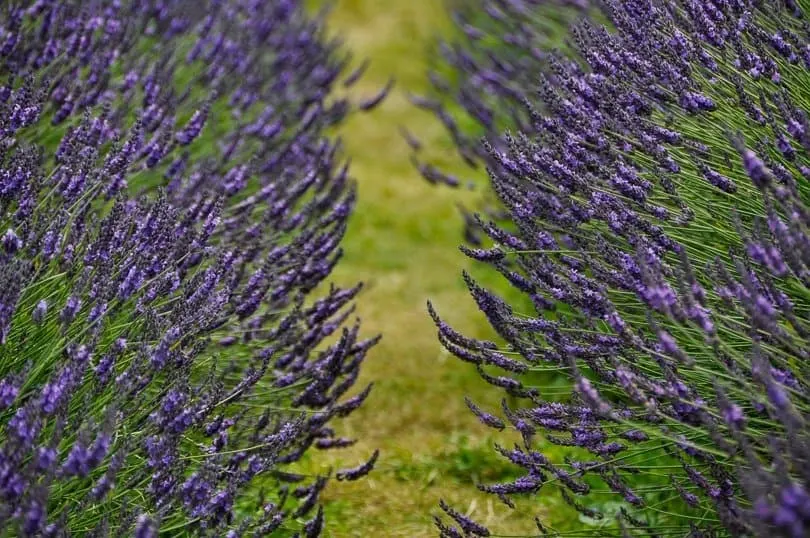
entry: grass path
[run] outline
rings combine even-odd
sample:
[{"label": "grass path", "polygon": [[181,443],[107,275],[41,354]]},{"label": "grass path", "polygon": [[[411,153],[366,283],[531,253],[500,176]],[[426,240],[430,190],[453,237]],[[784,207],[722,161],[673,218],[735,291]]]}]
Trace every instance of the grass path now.
[{"label": "grass path", "polygon": [[342,285],[362,280],[368,285],[357,303],[365,334],[383,333],[383,340],[369,356],[362,381],[376,384],[365,406],[344,424],[342,434],[361,439],[355,447],[317,460],[330,465],[350,465],[366,458],[377,447],[382,453],[376,470],[369,478],[355,483],[332,483],[324,497],[328,517],[327,536],[392,537],[437,536],[431,518],[441,498],[485,521],[500,520],[499,529],[512,528],[513,513],[489,497],[477,493],[474,482],[507,479],[511,470],[493,452],[488,430],[477,422],[464,405],[464,394],[495,407],[500,395],[485,386],[473,369],[442,351],[424,303],[431,297],[442,315],[469,335],[488,336],[488,327],[475,308],[460,277],[460,270],[470,264],[457,249],[462,237],[462,222],[454,203],[470,193],[432,187],[418,176],[408,159],[409,151],[398,130],[401,125],[418,134],[441,165],[467,174],[455,158],[450,141],[436,120],[407,103],[407,93],[425,89],[426,53],[437,33],[450,28],[440,0],[338,0],[330,20],[333,32],[342,36],[358,61],[368,57],[373,62],[362,82],[351,90],[355,96],[372,96],[393,75],[398,83],[391,97],[373,113],[356,115],[339,130],[359,188],[359,203],[344,243],[345,257],[333,277]]}]

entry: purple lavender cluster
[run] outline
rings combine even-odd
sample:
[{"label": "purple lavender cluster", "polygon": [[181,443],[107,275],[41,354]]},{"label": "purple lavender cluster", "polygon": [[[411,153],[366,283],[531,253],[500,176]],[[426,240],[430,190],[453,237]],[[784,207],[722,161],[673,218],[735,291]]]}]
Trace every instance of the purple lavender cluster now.
[{"label": "purple lavender cluster", "polygon": [[[431,309],[443,345],[508,395],[498,414],[468,403],[483,423],[498,430],[513,429],[523,441],[496,450],[525,473],[517,481],[479,486],[511,505],[516,498],[556,489],[565,501],[590,521],[601,521],[598,533],[620,536],[772,536],[800,538],[810,534],[810,246],[810,97],[806,85],[810,68],[810,30],[802,2],[737,0],[604,0],[598,3],[600,25],[587,17],[569,29],[570,54],[530,50],[530,43],[541,42],[543,29],[526,23],[537,3],[497,0],[481,3],[498,23],[525,37],[523,54],[494,46],[499,37],[486,34],[491,21],[463,30],[477,42],[475,53],[450,57],[461,74],[461,90],[486,80],[486,90],[466,93],[462,105],[491,135],[469,158],[474,162],[484,160],[507,223],[477,218],[490,246],[462,249],[472,258],[490,265],[526,297],[527,308],[511,304],[464,275],[473,297],[502,341],[479,341],[457,333]],[[437,521],[443,537],[490,536],[490,530],[443,504],[448,519]],[[516,90],[510,84],[530,56],[536,84]],[[542,384],[549,371],[568,379],[568,390],[558,396]],[[513,117],[510,132],[495,136],[489,118]],[[623,505],[614,514],[603,511],[605,491]],[[556,530],[536,521],[540,534],[554,535]],[[436,107],[445,124],[454,119]]]},{"label": "purple lavender cluster", "polygon": [[[329,424],[363,404],[368,388],[348,398],[367,350],[377,341],[360,339],[358,323],[347,324],[357,290],[322,286],[340,256],[340,244],[356,192],[325,129],[342,120],[352,107],[345,100],[327,98],[349,61],[325,34],[321,18],[306,14],[295,0],[26,0],[0,6],[0,435],[0,534],[11,536],[266,536],[319,536],[324,521],[317,499],[329,477],[294,473],[289,467],[311,451],[350,445]],[[376,453],[368,463],[336,473],[338,479],[356,480],[372,469]]]},{"label": "purple lavender cluster", "polygon": [[[504,129],[523,131],[530,128],[528,113],[523,105],[526,101],[535,102],[534,92],[538,84],[538,74],[548,68],[548,61],[554,57],[551,50],[564,45],[569,24],[588,11],[592,3],[585,0],[497,0],[485,1],[445,0],[456,28],[452,40],[439,42],[436,52],[440,59],[435,62],[427,74],[432,91],[429,96],[412,96],[415,105],[434,114],[443,125],[452,139],[461,158],[474,169],[488,160],[489,154],[479,142],[484,137],[495,144]],[[432,183],[459,186],[459,179],[419,160],[418,167],[424,178]],[[412,149],[422,149],[416,138],[408,136]]]}]

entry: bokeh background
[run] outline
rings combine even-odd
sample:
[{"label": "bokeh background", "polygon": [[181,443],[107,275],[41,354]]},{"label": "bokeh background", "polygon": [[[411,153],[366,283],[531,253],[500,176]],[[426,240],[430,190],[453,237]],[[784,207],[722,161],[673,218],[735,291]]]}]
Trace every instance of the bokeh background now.
[{"label": "bokeh background", "polygon": [[[424,157],[445,171],[481,185],[485,180],[484,172],[471,170],[459,158],[448,134],[434,116],[411,105],[409,95],[429,92],[427,74],[440,39],[452,39],[452,26],[443,0],[338,0],[330,3],[329,26],[332,34],[344,40],[356,66],[369,59],[367,74],[350,90],[355,98],[371,97],[393,77],[397,83],[387,100],[370,114],[357,114],[338,131],[359,187],[359,201],[343,244],[346,256],[334,272],[334,280],[348,285],[360,279],[367,284],[357,303],[365,334],[383,333],[383,339],[367,359],[362,381],[375,383],[367,403],[343,424],[343,434],[360,439],[352,449],[318,454],[318,465],[354,464],[379,447],[382,456],[374,472],[366,479],[349,484],[332,481],[324,497],[327,519],[326,536],[436,537],[431,514],[438,512],[439,498],[505,533],[528,534],[532,518],[520,513],[527,510],[552,522],[555,510],[567,510],[553,502],[510,510],[491,495],[477,494],[475,483],[514,479],[515,471],[492,450],[491,430],[480,424],[464,404],[465,394],[481,405],[497,408],[501,394],[488,388],[472,367],[451,356],[440,346],[425,305],[428,297],[447,321],[468,336],[492,338],[491,330],[471,299],[460,274],[464,268],[497,289],[498,278],[473,265],[456,247],[463,241],[464,225],[457,204],[476,205],[482,189],[448,189],[428,184],[410,161],[410,149],[399,131],[404,128],[422,140]],[[324,8],[325,1],[310,1],[312,10]]]}]

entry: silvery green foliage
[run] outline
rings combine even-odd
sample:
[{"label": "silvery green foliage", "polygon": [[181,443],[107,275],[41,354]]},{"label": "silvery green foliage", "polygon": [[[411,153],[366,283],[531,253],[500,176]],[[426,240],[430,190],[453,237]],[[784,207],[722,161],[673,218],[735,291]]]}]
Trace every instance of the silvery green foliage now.
[{"label": "silvery green foliage", "polygon": [[[464,248],[468,255],[494,267],[533,304],[535,312],[520,311],[467,277],[472,296],[506,345],[474,340],[455,332],[433,312],[443,344],[460,358],[476,365],[484,379],[513,396],[499,413],[470,406],[486,425],[519,431],[524,442],[497,450],[526,473],[513,483],[480,485],[509,504],[514,496],[539,494],[551,487],[592,522],[601,519],[599,492],[607,490],[623,503],[615,522],[605,521],[600,532],[618,535],[683,536],[805,536],[810,530],[810,373],[807,368],[810,256],[810,128],[807,83],[810,66],[810,33],[803,3],[732,0],[610,0],[598,3],[610,29],[584,19],[570,29],[571,56],[547,54],[536,65],[536,86],[523,89],[517,100],[506,83],[465,109],[495,107],[489,113],[524,118],[511,132],[481,145],[494,189],[509,218],[507,223],[479,221],[493,248]],[[438,522],[442,536],[487,536],[489,532],[446,505],[452,523]],[[571,380],[568,397],[548,397],[532,380],[548,370],[563,374]],[[486,66],[469,55],[457,65],[463,80],[492,79]],[[483,2],[501,13],[531,13],[536,3],[501,1]],[[548,443],[570,447],[564,462],[542,453]],[[515,57],[495,47],[490,55],[508,67]],[[554,533],[538,522],[541,533]]]},{"label": "silvery green foliage", "polygon": [[[359,340],[357,323],[345,326],[357,289],[329,289],[311,298],[340,257],[339,243],[354,202],[354,190],[324,129],[340,121],[350,109],[348,102],[325,100],[347,61],[323,32],[321,19],[307,16],[297,0],[165,1],[108,0],[76,1],[35,0],[5,3],[0,14],[0,338],[0,534],[20,536],[150,536],[184,534],[213,536],[318,535],[324,523],[317,499],[328,478],[297,475],[286,470],[312,447],[323,449],[348,445],[328,424],[360,406],[369,389],[347,398],[372,340]],[[340,473],[338,478],[355,479],[371,469],[369,463]]]}]

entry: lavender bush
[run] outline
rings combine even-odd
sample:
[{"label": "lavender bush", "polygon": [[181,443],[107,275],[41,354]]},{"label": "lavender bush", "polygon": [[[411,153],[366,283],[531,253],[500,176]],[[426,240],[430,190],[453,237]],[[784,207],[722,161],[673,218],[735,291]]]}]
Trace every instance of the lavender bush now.
[{"label": "lavender bush", "polygon": [[[356,323],[345,327],[357,289],[327,289],[311,298],[340,257],[339,243],[356,195],[334,145],[323,132],[349,112],[348,102],[325,100],[346,66],[346,57],[323,34],[321,18],[306,16],[299,2],[284,0],[104,0],[82,1],[31,0],[7,3],[0,9],[0,342],[0,529],[3,536],[265,536],[318,536],[324,522],[317,498],[329,477],[295,474],[290,467],[311,448],[325,449],[349,445],[328,424],[360,406],[369,388],[347,398],[372,340],[360,340]],[[338,479],[356,480],[372,468],[376,456],[364,465],[336,473]]]},{"label": "lavender bush", "polygon": [[[474,167],[488,160],[489,154],[479,142],[482,136],[495,141],[505,128],[521,130],[527,127],[528,117],[523,103],[528,99],[535,100],[532,95],[537,86],[537,74],[548,68],[548,60],[553,57],[550,51],[564,45],[569,24],[588,11],[589,3],[583,0],[550,0],[469,2],[460,0],[444,0],[456,26],[453,38],[439,42],[428,76],[432,90],[431,96],[413,96],[414,104],[434,113],[447,129],[464,161]],[[456,186],[457,179],[442,175],[440,171],[423,163],[420,170],[428,181]]]},{"label": "lavender bush", "polygon": [[[512,428],[522,435],[522,444],[497,450],[526,473],[515,482],[480,486],[506,502],[553,488],[603,535],[696,536],[806,536],[810,529],[810,372],[807,368],[810,241],[810,152],[807,82],[810,65],[810,30],[803,1],[763,2],[740,0],[608,0],[599,4],[610,29],[584,20],[571,29],[572,56],[544,54],[534,74],[537,84],[514,94],[505,83],[489,86],[489,97],[468,102],[466,109],[497,107],[480,118],[514,116],[517,128],[482,145],[494,190],[510,219],[504,224],[480,220],[492,248],[463,248],[468,255],[492,266],[531,301],[535,312],[521,312],[465,275],[473,297],[506,345],[470,339],[454,331],[431,309],[443,344],[513,398],[497,415],[469,404],[483,422],[496,429]],[[490,531],[445,505],[450,520],[438,520],[442,536],[490,536]],[[544,371],[568,376],[571,390],[559,395],[532,382]],[[471,55],[457,65],[466,80],[495,78]],[[533,3],[504,1],[483,2],[501,14],[509,7],[531,13]],[[543,452],[549,443],[569,448],[563,461]],[[491,55],[508,68],[514,57],[495,48]],[[541,535],[556,532],[537,521]],[[531,34],[531,26],[504,22]],[[523,101],[520,110],[497,109]]]}]

